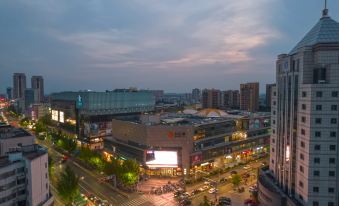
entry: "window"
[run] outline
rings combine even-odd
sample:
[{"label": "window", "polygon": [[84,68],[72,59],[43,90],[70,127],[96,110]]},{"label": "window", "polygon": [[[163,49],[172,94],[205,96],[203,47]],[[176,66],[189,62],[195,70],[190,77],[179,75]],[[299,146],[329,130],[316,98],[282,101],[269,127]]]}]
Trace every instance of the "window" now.
[{"label": "window", "polygon": [[335,151],[336,149],[336,145],[330,145],[330,147],[329,147],[331,151]]},{"label": "window", "polygon": [[273,120],[273,124],[275,124],[275,120]]},{"label": "window", "polygon": [[304,160],[304,156],[301,152],[300,154],[300,159],[303,160]]},{"label": "window", "polygon": [[315,137],[321,137],[321,132],[319,131],[315,131]]},{"label": "window", "polygon": [[328,202],[328,206],[334,206],[334,202]]},{"label": "window", "polygon": [[313,187],[313,192],[314,192],[318,193],[319,191],[319,187]]},{"label": "window", "polygon": [[317,91],[319,92],[316,92],[316,97],[322,97],[323,95],[321,91]]},{"label": "window", "polygon": [[47,168],[47,162],[45,162],[45,168]]},{"label": "window", "polygon": [[304,135],[305,135],[305,130],[303,129],[301,129],[301,134]]},{"label": "window", "polygon": [[302,93],[302,97],[306,97],[307,96],[307,92],[303,91]]},{"label": "window", "polygon": [[335,164],[335,158],[329,158],[329,164]]},{"label": "window", "polygon": [[273,128],[272,133],[275,134],[275,129],[274,130]]},{"label": "window", "polygon": [[304,124],[306,121],[306,117],[304,116],[302,116],[301,120]]},{"label": "window", "polygon": [[47,172],[45,175],[46,180],[48,177]]},{"label": "window", "polygon": [[301,181],[299,181],[299,185],[302,189],[303,187],[303,182]]},{"label": "window", "polygon": [[302,110],[306,110],[306,105],[304,104],[302,104]]},{"label": "window", "polygon": [[333,111],[337,111],[337,105],[331,105],[331,110]]},{"label": "window", "polygon": [[316,111],[321,111],[322,109],[322,105],[316,105]]},{"label": "window", "polygon": [[314,163],[320,163],[320,158],[316,157],[315,159],[314,157]]},{"label": "window", "polygon": [[317,171],[313,171],[313,175],[316,176],[320,176],[320,171],[316,170]]},{"label": "window", "polygon": [[274,154],[275,151],[273,147],[271,150]]},{"label": "window", "polygon": [[317,201],[313,201],[313,206],[319,206],[319,202]]},{"label": "window", "polygon": [[273,105],[276,105],[276,101],[273,101]]},{"label": "window", "polygon": [[273,111],[273,115],[276,115],[276,111],[274,109]]},{"label": "window", "polygon": [[319,145],[315,145],[314,148],[314,150],[320,150],[321,148],[321,146]]},{"label": "window", "polygon": [[332,97],[338,97],[338,91],[332,91]]},{"label": "window", "polygon": [[273,96],[276,96],[276,92],[273,92]]},{"label": "window", "polygon": [[301,171],[303,174],[304,170],[303,166],[300,166],[299,171],[300,169],[300,173]]},{"label": "window", "polygon": [[301,142],[301,147],[304,148],[305,146],[305,144],[302,140]]},{"label": "window", "polygon": [[337,118],[331,118],[331,124],[336,124],[337,122]]},{"label": "window", "polygon": [[316,118],[315,121],[316,124],[321,124],[322,120],[321,118]]},{"label": "window", "polygon": [[275,139],[273,137],[272,139],[272,143],[275,143]]},{"label": "window", "polygon": [[330,177],[334,177],[335,175],[335,171],[329,171],[329,175]]},{"label": "window", "polygon": [[334,193],[334,188],[330,187],[328,189],[328,193]]},{"label": "window", "polygon": [[332,131],[330,133],[330,137],[336,137],[336,132]]}]

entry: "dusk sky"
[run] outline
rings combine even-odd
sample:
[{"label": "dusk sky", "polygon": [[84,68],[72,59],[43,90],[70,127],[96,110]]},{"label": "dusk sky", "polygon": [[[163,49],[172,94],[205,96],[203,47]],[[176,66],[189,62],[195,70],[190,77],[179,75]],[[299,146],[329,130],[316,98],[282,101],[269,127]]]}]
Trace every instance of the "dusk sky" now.
[{"label": "dusk sky", "polygon": [[[275,64],[276,56],[281,53],[288,53],[293,47],[320,18],[324,1],[318,0],[118,0],[0,0],[0,93],[4,93],[7,86],[12,86],[12,76],[14,72],[22,72],[26,73],[28,87],[30,87],[30,76],[41,75],[45,78],[45,93],[56,91],[90,89],[99,91],[104,89],[125,88],[132,86],[144,89],[163,89],[168,92],[190,92],[192,88],[239,89],[239,84],[244,82],[259,81],[263,90],[265,83],[275,82]],[[339,1],[329,0],[329,15],[338,22],[339,19]]]}]

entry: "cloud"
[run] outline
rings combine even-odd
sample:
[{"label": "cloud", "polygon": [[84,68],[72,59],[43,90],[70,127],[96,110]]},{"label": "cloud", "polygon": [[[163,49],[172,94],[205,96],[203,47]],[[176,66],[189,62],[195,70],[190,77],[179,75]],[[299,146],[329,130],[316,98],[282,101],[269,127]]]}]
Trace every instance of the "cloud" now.
[{"label": "cloud", "polygon": [[151,18],[140,19],[139,24],[150,24],[143,21],[152,21],[152,26],[141,30],[126,25],[122,28],[103,28],[86,31],[67,32],[55,31],[50,33],[59,40],[79,47],[85,56],[93,60],[93,65],[109,68],[132,67],[146,66],[156,68],[178,67],[183,68],[220,63],[230,64],[237,63],[246,63],[255,59],[255,54],[250,50],[263,46],[273,39],[279,37],[279,33],[270,24],[266,19],[268,8],[272,2],[267,0],[251,0],[233,1],[229,0],[203,1],[192,0],[183,2],[155,1],[149,0],[137,5],[149,12],[145,15],[157,15]]}]

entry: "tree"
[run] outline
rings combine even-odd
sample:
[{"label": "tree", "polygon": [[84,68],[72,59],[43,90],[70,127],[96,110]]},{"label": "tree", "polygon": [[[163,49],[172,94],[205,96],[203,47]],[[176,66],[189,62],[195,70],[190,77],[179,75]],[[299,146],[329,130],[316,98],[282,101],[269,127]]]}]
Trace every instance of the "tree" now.
[{"label": "tree", "polygon": [[202,203],[199,204],[199,206],[209,206],[212,204],[210,204],[208,199],[206,195],[205,195]]},{"label": "tree", "polygon": [[79,194],[79,178],[73,171],[69,166],[66,166],[65,170],[61,173],[57,183],[57,190],[60,196],[64,201],[66,205],[71,205],[74,200]]},{"label": "tree", "polygon": [[54,176],[54,169],[55,163],[50,154],[48,156],[48,167],[49,175],[50,177]]},{"label": "tree", "polygon": [[239,174],[233,174],[231,180],[231,182],[233,185],[238,187],[241,181],[241,178]]}]

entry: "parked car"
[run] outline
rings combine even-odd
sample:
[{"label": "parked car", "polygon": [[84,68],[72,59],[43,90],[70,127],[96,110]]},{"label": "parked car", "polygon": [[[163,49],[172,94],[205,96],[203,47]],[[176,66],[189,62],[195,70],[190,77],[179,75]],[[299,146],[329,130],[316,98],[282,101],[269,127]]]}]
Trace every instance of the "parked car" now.
[{"label": "parked car", "polygon": [[233,175],[235,174],[238,174],[238,172],[233,170],[229,173]]},{"label": "parked car", "polygon": [[245,165],[243,168],[246,170],[250,169],[252,168],[248,165]]},{"label": "parked car", "polygon": [[183,199],[185,200],[180,201],[180,206],[186,206],[191,205],[191,200],[187,199]]},{"label": "parked car", "polygon": [[230,198],[226,197],[220,197],[218,203],[218,205],[222,206],[226,206],[231,205],[232,202]]},{"label": "parked car", "polygon": [[222,178],[218,181],[221,183],[226,183],[227,182],[227,178]]},{"label": "parked car", "polygon": [[191,196],[193,196],[201,192],[199,191],[201,190],[195,189],[191,192]]},{"label": "parked car", "polygon": [[207,185],[205,185],[204,187],[203,185],[204,191],[209,189],[210,187]]},{"label": "parked car", "polygon": [[217,192],[219,190],[215,188],[211,188],[211,190],[210,188],[208,192],[211,194],[213,194]]}]

